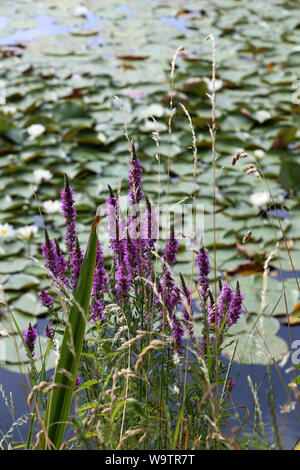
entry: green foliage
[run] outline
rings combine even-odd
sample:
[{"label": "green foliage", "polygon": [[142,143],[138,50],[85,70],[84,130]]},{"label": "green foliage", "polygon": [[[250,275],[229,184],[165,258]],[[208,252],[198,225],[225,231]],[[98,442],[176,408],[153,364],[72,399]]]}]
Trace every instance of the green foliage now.
[{"label": "green foliage", "polygon": [[53,447],[58,449],[61,444],[68,419],[81,353],[82,346],[87,320],[89,306],[96,259],[97,243],[97,238],[96,227],[98,222],[95,222],[92,228],[89,241],[81,268],[78,283],[74,295],[74,303],[71,307],[66,321],[66,325],[54,378],[55,387],[50,396],[44,422],[45,422],[46,432],[42,442],[41,448],[45,449]]}]

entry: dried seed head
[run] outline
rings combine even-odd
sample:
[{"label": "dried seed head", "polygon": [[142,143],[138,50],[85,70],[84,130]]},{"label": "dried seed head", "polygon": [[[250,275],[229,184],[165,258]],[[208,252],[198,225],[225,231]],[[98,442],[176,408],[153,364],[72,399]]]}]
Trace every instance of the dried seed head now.
[{"label": "dried seed head", "polygon": [[149,352],[155,349],[164,345],[164,344],[162,341],[158,340],[152,340],[148,346],[140,353],[139,358],[136,363],[135,366],[135,372],[138,372],[142,365],[145,357],[148,353]]},{"label": "dried seed head", "polygon": [[251,168],[247,169],[246,174],[247,175],[253,174],[258,177],[259,177],[259,173],[257,169],[254,167],[249,167]]},{"label": "dried seed head", "polygon": [[249,155],[244,151],[238,151],[234,156],[232,160],[232,166],[234,166],[237,161],[241,158],[245,158]]},{"label": "dried seed head", "polygon": [[251,230],[249,230],[245,235],[242,240],[242,243],[247,243],[249,240],[252,234]]}]

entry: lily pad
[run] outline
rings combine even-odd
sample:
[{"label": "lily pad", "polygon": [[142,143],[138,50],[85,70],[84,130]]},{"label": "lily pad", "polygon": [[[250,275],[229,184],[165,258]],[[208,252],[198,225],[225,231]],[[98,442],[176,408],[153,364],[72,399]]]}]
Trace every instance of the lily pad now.
[{"label": "lily pad", "polygon": [[36,286],[39,284],[39,280],[35,277],[31,275],[27,274],[20,274],[22,273],[18,274],[10,275],[8,279],[4,284],[4,289],[7,290],[20,290],[25,289]]},{"label": "lily pad", "polygon": [[237,324],[230,327],[230,334],[235,336],[225,339],[222,352],[231,359],[235,345],[235,340],[238,340],[234,361],[244,364],[261,364],[265,365],[271,363],[273,358],[278,361],[288,352],[288,346],[285,341],[276,335],[280,325],[277,319],[262,317],[259,320],[257,316],[251,317],[247,320],[245,315],[238,320]]}]

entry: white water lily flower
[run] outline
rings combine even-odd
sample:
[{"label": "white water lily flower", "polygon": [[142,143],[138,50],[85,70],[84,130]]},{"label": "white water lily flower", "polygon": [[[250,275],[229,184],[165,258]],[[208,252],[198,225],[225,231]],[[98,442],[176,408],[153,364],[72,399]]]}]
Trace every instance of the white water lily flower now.
[{"label": "white water lily flower", "polygon": [[52,177],[52,175],[50,171],[42,169],[36,169],[38,170],[34,170],[34,175],[35,181],[39,184],[43,181],[49,181]]},{"label": "white water lily flower", "polygon": [[2,109],[3,113],[7,116],[12,116],[17,112],[17,108],[16,107],[11,105],[6,105],[8,106],[3,106]]},{"label": "white water lily flower", "polygon": [[76,7],[74,11],[74,15],[78,17],[86,17],[89,11],[88,8],[82,5],[80,5]]},{"label": "white water lily flower", "polygon": [[258,149],[253,152],[256,158],[260,159],[264,157],[265,153],[263,150],[259,149]]},{"label": "white water lily flower", "polygon": [[82,76],[79,74],[74,74],[71,76],[71,80],[77,81],[82,79]]},{"label": "white water lily flower", "polygon": [[29,242],[30,241],[31,241],[33,237],[37,234],[38,230],[38,227],[34,225],[30,225],[32,226],[27,226],[19,228],[18,231],[18,236],[23,239]]},{"label": "white water lily flower", "polygon": [[[223,81],[219,79],[216,79],[215,82],[215,91],[216,91],[220,90],[223,86]],[[205,77],[205,81],[207,85],[209,91],[212,92],[213,90],[213,82],[209,78]]]},{"label": "white water lily flower", "polygon": [[43,134],[45,131],[46,130],[44,126],[40,124],[33,124],[27,128],[27,131],[30,137],[30,139],[34,139],[39,136]]},{"label": "white water lily flower", "polygon": [[11,225],[7,223],[3,223],[5,224],[0,224],[0,240],[8,241],[15,237],[15,231]]},{"label": "white water lily flower", "polygon": [[43,206],[44,211],[48,214],[56,213],[60,211],[61,207],[61,205],[60,201],[56,200],[46,200],[48,201],[44,201],[42,206]]},{"label": "white water lily flower", "polygon": [[266,205],[269,201],[270,199],[269,194],[266,192],[256,192],[258,193],[254,193],[250,196],[250,200],[251,204],[257,207],[261,207]]}]

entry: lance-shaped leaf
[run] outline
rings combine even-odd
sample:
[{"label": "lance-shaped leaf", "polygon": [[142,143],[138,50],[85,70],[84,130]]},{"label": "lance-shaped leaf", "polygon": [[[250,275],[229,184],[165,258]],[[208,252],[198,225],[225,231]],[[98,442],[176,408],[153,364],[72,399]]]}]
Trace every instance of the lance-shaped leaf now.
[{"label": "lance-shaped leaf", "polygon": [[97,216],[92,228],[84,258],[82,264],[78,281],[74,295],[74,301],[70,309],[66,324],[65,330],[60,351],[60,355],[56,369],[54,379],[55,386],[50,395],[44,421],[46,434],[43,438],[41,445],[41,449],[59,449],[61,445],[68,420],[80,358],[90,303],[91,293],[96,260],[97,244],[97,232],[96,228],[100,217]]}]

